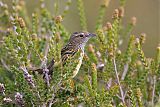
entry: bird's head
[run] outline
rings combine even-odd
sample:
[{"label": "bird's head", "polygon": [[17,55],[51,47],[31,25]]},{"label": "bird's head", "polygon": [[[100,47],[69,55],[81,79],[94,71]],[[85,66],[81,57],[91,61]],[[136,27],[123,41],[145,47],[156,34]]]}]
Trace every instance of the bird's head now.
[{"label": "bird's head", "polygon": [[85,45],[88,40],[92,37],[97,36],[95,34],[87,32],[74,32],[71,36],[69,40],[69,44],[71,44],[78,47],[84,48]]}]

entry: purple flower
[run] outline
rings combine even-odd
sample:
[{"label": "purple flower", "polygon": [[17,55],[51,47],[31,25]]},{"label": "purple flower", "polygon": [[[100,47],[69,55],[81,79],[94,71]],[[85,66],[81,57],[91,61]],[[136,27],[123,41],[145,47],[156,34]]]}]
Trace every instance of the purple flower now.
[{"label": "purple flower", "polygon": [[5,89],[4,84],[0,83],[0,93],[4,93]]},{"label": "purple flower", "polygon": [[22,107],[24,107],[24,103],[22,93],[21,95],[18,91],[15,95],[15,100],[18,105]]}]

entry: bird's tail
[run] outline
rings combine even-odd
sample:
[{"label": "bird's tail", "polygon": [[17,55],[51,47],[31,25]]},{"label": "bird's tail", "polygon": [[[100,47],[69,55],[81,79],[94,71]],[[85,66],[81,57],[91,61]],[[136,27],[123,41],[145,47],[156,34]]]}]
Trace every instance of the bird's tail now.
[{"label": "bird's tail", "polygon": [[49,75],[52,75],[53,71],[53,67],[55,63],[54,58],[53,58],[47,67],[47,68],[49,71]]},{"label": "bird's tail", "polygon": [[[53,67],[55,62],[54,59],[52,59],[48,66],[47,67],[47,68],[49,71],[48,75],[52,75],[53,71]],[[35,71],[39,73],[39,74],[43,74],[43,69],[40,68],[40,69],[31,70],[34,72]]]}]

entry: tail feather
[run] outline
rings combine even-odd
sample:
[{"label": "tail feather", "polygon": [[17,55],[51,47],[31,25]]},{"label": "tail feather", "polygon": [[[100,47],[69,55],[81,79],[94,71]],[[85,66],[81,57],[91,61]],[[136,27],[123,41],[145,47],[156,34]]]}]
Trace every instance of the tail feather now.
[{"label": "tail feather", "polygon": [[33,71],[33,73],[38,72],[39,74],[43,74],[43,69],[36,69],[31,71]]},{"label": "tail feather", "polygon": [[49,71],[49,75],[52,75],[53,71],[53,67],[55,62],[54,59],[54,57],[49,64],[47,68]]},{"label": "tail feather", "polygon": [[[48,71],[49,69],[49,75],[52,75],[53,71],[53,67],[55,62],[54,59],[53,58],[47,67]],[[39,74],[43,74],[43,69],[39,68],[40,69],[31,70],[34,71],[35,71],[39,73]]]}]

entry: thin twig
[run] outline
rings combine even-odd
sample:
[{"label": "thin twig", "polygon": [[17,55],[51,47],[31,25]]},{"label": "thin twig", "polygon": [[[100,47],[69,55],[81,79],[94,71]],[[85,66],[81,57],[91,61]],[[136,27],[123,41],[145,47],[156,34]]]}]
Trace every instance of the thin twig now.
[{"label": "thin twig", "polygon": [[46,41],[45,45],[44,54],[44,58],[42,62],[41,63],[41,67],[45,66],[46,68],[47,66],[47,59],[49,48],[49,39],[50,39],[49,37]]},{"label": "thin twig", "polygon": [[42,62],[41,63],[41,68],[44,68],[43,71],[45,82],[46,82],[48,87],[50,86],[50,82],[49,81],[50,79],[49,74],[49,70],[47,66],[47,60],[49,59],[47,59],[49,48],[49,43],[50,37],[46,38],[44,53],[44,58]]},{"label": "thin twig", "polygon": [[36,107],[35,106],[32,100],[31,101],[32,107]]},{"label": "thin twig", "polygon": [[112,78],[110,78],[106,85],[106,88],[109,90],[112,84]]},{"label": "thin twig", "polygon": [[121,78],[121,80],[124,80],[128,71],[128,67],[129,67],[127,62],[124,66],[124,68]]},{"label": "thin twig", "polygon": [[[49,100],[49,104],[48,107],[52,107],[53,104],[57,102],[57,99],[54,100],[54,99],[50,101]],[[53,94],[52,97],[53,98],[56,96]]]},{"label": "thin twig", "polygon": [[6,64],[2,58],[1,61],[1,62],[4,67],[9,71],[10,71],[10,69]]},{"label": "thin twig", "polygon": [[124,104],[125,104],[125,100],[123,99],[125,99],[123,90],[122,89],[119,79],[117,68],[116,62],[114,57],[113,59],[114,68],[116,75],[116,76],[118,83],[120,89],[121,99],[123,103]]},{"label": "thin twig", "polygon": [[153,85],[152,98],[152,106],[154,106],[154,101],[155,93],[156,81],[156,76],[154,76],[153,79]]}]

